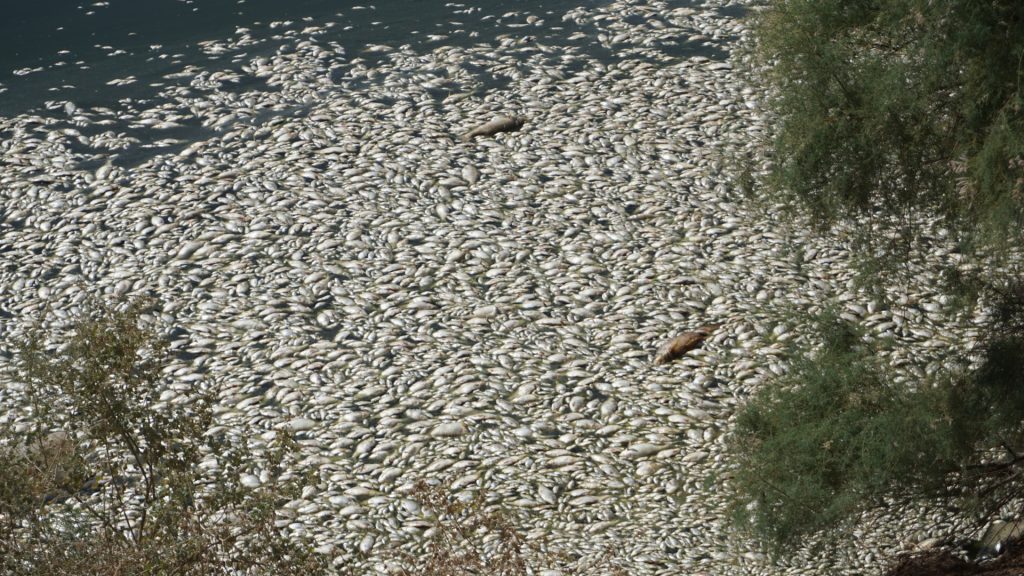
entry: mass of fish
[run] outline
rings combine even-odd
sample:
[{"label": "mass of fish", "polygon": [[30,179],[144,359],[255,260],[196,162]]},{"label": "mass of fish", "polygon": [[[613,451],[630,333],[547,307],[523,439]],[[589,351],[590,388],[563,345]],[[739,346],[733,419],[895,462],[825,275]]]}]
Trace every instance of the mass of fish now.
[{"label": "mass of fish", "polygon": [[[440,36],[427,49],[377,44],[352,55],[320,42],[316,25],[280,27],[284,49],[223,69],[191,67],[173,73],[191,84],[164,89],[160,104],[92,107],[54,101],[43,112],[0,119],[0,330],[14,339],[49,306],[48,322],[57,330],[90,294],[115,302],[143,295],[157,296],[174,356],[161,401],[181,403],[195,386],[216,392],[216,433],[243,439],[258,448],[282,432],[297,435],[303,468],[318,480],[281,509],[279,524],[294,534],[309,535],[334,562],[384,572],[397,549],[422,551],[434,526],[410,492],[418,479],[441,482],[457,496],[486,492],[487,504],[510,513],[528,537],[580,557],[607,552],[633,575],[853,574],[876,569],[915,532],[945,519],[896,509],[869,522],[855,543],[824,558],[802,550],[775,568],[753,542],[737,536],[726,520],[729,467],[724,448],[737,408],[765,381],[786,372],[786,347],[805,338],[798,319],[831,301],[874,336],[893,338],[892,364],[910,381],[921,358],[939,370],[956,340],[970,335],[982,317],[954,314],[936,288],[939,267],[960,257],[937,227],[924,227],[922,256],[905,264],[914,282],[871,288],[857,283],[853,246],[779,217],[770,202],[752,203],[730,176],[745,158],[757,173],[764,170],[765,93],[740,72],[750,33],[733,0],[688,4],[658,0],[617,0],[560,14],[506,13],[508,31],[491,44],[448,46]],[[699,336],[657,363],[658,347],[687,332]],[[18,406],[21,387],[7,379],[0,388],[2,406]],[[558,47],[538,40],[535,30],[557,30],[574,29]],[[258,465],[238,480],[247,487],[269,481]],[[250,37],[244,32],[208,46],[236,49]],[[608,52],[599,57],[571,43],[593,41]],[[22,422],[28,415],[11,407],[0,420]],[[191,140],[162,134],[193,126]],[[218,469],[216,453],[203,466]]]}]

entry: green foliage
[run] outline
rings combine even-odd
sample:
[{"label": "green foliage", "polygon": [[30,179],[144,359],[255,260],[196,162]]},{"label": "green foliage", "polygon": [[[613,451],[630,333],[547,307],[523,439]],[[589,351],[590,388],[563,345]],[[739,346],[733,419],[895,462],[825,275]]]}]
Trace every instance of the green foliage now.
[{"label": "green foliage", "polygon": [[884,499],[956,498],[978,520],[1023,495],[1024,449],[1024,288],[998,285],[999,279],[1013,276],[1010,256],[1020,245],[1024,223],[1024,5],[1016,0],[769,0],[757,17],[755,63],[770,87],[770,104],[776,122],[770,172],[764,180],[774,197],[809,215],[822,228],[840,221],[855,224],[861,272],[871,286],[914,251],[918,223],[943,217],[961,252],[978,256],[978,264],[947,269],[940,286],[962,310],[987,301],[996,313],[980,346],[950,351],[964,366],[960,371],[922,377],[911,384],[896,384],[874,349],[854,330],[831,317],[821,319],[817,353],[793,351],[792,372],[759,390],[739,416],[732,448],[737,464],[734,480],[740,521],[783,549],[811,531],[834,528]]},{"label": "green foliage", "polygon": [[994,326],[980,346],[979,351],[983,361],[977,370],[965,376],[961,384],[964,391],[958,401],[974,412],[977,425],[984,427],[990,444],[1008,449],[1014,457],[1024,446],[1024,283],[1012,283],[992,290]]},{"label": "green foliage", "polygon": [[775,193],[806,209],[823,225],[860,213],[899,224],[907,232],[914,210],[938,211],[970,240],[1003,247],[1018,239],[1024,215],[1024,115],[1021,82],[1024,77],[1024,5],[1016,0],[947,0],[774,0],[757,21],[758,56],[775,96],[770,101],[779,121],[773,151],[776,161],[768,182]]},{"label": "green foliage", "polygon": [[784,548],[809,532],[831,527],[898,488],[910,479],[926,483],[949,472],[970,448],[968,439],[952,432],[950,420],[942,416],[948,409],[948,394],[938,391],[912,393],[891,384],[889,376],[874,359],[873,352],[852,327],[827,313],[820,321],[821,351],[797,358],[788,376],[762,390],[740,413],[732,448],[740,465],[734,480],[739,496],[737,509],[741,519],[768,541]]},{"label": "green foliage", "polygon": [[[276,503],[299,488],[295,483],[271,481],[253,490],[238,486],[239,472],[256,461],[243,442],[227,442],[205,434],[211,425],[210,398],[197,390],[181,391],[187,401],[160,401],[168,346],[144,320],[150,304],[139,300],[120,310],[97,304],[76,319],[68,337],[52,345],[37,325],[18,346],[16,375],[28,397],[29,430],[4,430],[0,438],[0,525],[0,572],[13,575],[104,574],[188,575],[237,574],[323,574],[324,561],[274,527]],[[263,459],[273,479],[293,454],[286,437]],[[199,464],[209,453],[217,456],[220,472],[207,474]]]},{"label": "green foliage", "polygon": [[788,549],[811,532],[835,530],[860,512],[894,498],[899,502],[956,499],[981,521],[1024,492],[1016,479],[1022,471],[1024,438],[1024,287],[1005,290],[997,308],[1001,327],[979,351],[982,361],[979,370],[939,376],[914,388],[895,384],[874,350],[854,328],[828,312],[818,319],[816,336],[823,342],[817,353],[796,354],[789,374],[763,387],[740,412],[730,449],[737,465],[733,481],[737,521],[777,551]]}]

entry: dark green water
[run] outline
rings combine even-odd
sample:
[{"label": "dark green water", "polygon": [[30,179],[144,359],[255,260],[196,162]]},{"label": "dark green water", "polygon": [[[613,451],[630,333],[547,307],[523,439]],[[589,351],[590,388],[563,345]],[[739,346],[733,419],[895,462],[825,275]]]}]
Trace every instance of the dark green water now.
[{"label": "dark green water", "polygon": [[[600,0],[477,0],[464,4],[435,0],[375,0],[359,9],[355,3],[336,0],[109,0],[105,2],[47,0],[31,2],[6,2],[0,24],[0,115],[13,115],[37,108],[47,101],[73,101],[78,107],[111,106],[122,98],[139,98],[156,89],[151,84],[162,82],[164,74],[176,72],[189,65],[214,70],[230,67],[231,59],[270,54],[281,44],[273,38],[287,30],[300,31],[306,27],[335,23],[318,41],[338,42],[348,54],[357,55],[366,44],[411,45],[426,43],[428,35],[443,34],[449,36],[444,42],[455,44],[485,42],[506,30],[499,23],[501,16],[510,12],[529,13],[546,19],[550,26],[562,26],[561,16],[575,6],[601,4]],[[231,40],[242,27],[262,42],[239,52],[211,56],[200,51],[199,41]],[[136,80],[128,86],[110,86],[109,81],[134,75]]]}]

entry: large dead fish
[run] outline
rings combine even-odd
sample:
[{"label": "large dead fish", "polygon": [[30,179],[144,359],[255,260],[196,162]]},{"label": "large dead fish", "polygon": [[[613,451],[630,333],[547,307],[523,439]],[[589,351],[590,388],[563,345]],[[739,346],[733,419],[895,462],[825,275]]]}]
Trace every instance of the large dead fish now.
[{"label": "large dead fish", "polygon": [[668,363],[681,357],[687,352],[700,346],[703,342],[719,325],[705,325],[693,331],[684,333],[665,343],[657,352],[653,363],[660,365]]},{"label": "large dead fish", "polygon": [[525,123],[525,119],[521,117],[515,116],[510,117],[506,116],[498,116],[488,122],[477,127],[464,134],[461,138],[465,143],[477,136],[485,135],[492,135],[501,132],[515,131],[522,127]]}]

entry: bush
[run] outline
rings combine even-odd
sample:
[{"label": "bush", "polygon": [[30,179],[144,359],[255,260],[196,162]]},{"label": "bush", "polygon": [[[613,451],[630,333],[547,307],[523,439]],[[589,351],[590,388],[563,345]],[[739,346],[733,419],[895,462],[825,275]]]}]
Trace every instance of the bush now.
[{"label": "bush", "polygon": [[399,553],[402,565],[397,572],[397,576],[461,576],[467,574],[492,574],[496,576],[523,576],[540,573],[544,568],[568,576],[600,575],[605,576],[623,576],[627,572],[607,553],[591,557],[575,559],[563,553],[545,549],[542,542],[532,541],[523,535],[509,516],[501,511],[490,511],[485,508],[487,498],[485,492],[478,492],[471,501],[457,500],[437,486],[420,481],[411,496],[421,502],[435,522],[426,553],[418,555]]},{"label": "bush", "polygon": [[[325,562],[305,545],[289,538],[274,525],[277,503],[299,488],[296,482],[272,481],[252,490],[238,485],[240,473],[256,462],[244,442],[229,442],[209,435],[211,398],[194,389],[187,391],[188,402],[160,400],[168,357],[167,345],[143,319],[150,303],[138,300],[119,311],[98,303],[75,319],[69,336],[52,347],[37,324],[18,346],[15,378],[25,391],[24,419],[16,430],[8,424],[0,439],[0,544],[0,573],[13,575],[144,574],[214,575],[219,574],[315,575],[325,572]],[[263,458],[271,477],[279,477],[293,452],[286,437]],[[216,472],[204,472],[200,462],[214,454],[220,466]]]},{"label": "bush", "polygon": [[1024,333],[1024,289],[1006,291],[1000,307],[1007,315],[1002,326],[982,348],[980,369],[941,375],[912,387],[895,383],[874,349],[853,326],[828,313],[818,319],[815,333],[822,343],[817,353],[794,353],[791,371],[757,392],[739,413],[730,451],[737,465],[733,479],[736,519],[777,552],[787,550],[811,532],[841,528],[859,513],[889,501],[955,501],[979,524],[1016,498],[1024,497],[1024,489],[1018,480],[1024,469]]},{"label": "bush", "polygon": [[[433,487],[421,481],[412,495],[422,502],[424,507],[437,518],[438,524],[433,533],[427,553],[419,556],[407,555],[404,559],[405,565],[398,574],[402,576],[452,576],[465,573],[485,573],[500,576],[525,576],[528,564],[533,551],[505,515],[484,511],[484,495],[479,492],[476,498],[468,502],[454,500],[437,487]],[[484,545],[483,539],[488,539],[492,544],[489,550]]]},{"label": "bush", "polygon": [[482,490],[469,500],[457,498],[443,490],[444,482],[433,484],[421,480],[409,496],[422,503],[425,516],[434,524],[427,533],[429,538],[425,552],[417,554],[395,549],[393,556],[398,560],[392,572],[398,576],[462,576],[466,574],[493,574],[497,576],[525,576],[549,571],[567,576],[623,576],[628,573],[608,550],[582,559],[546,547],[544,541],[524,535],[511,517],[503,510],[486,507],[489,497]]}]

